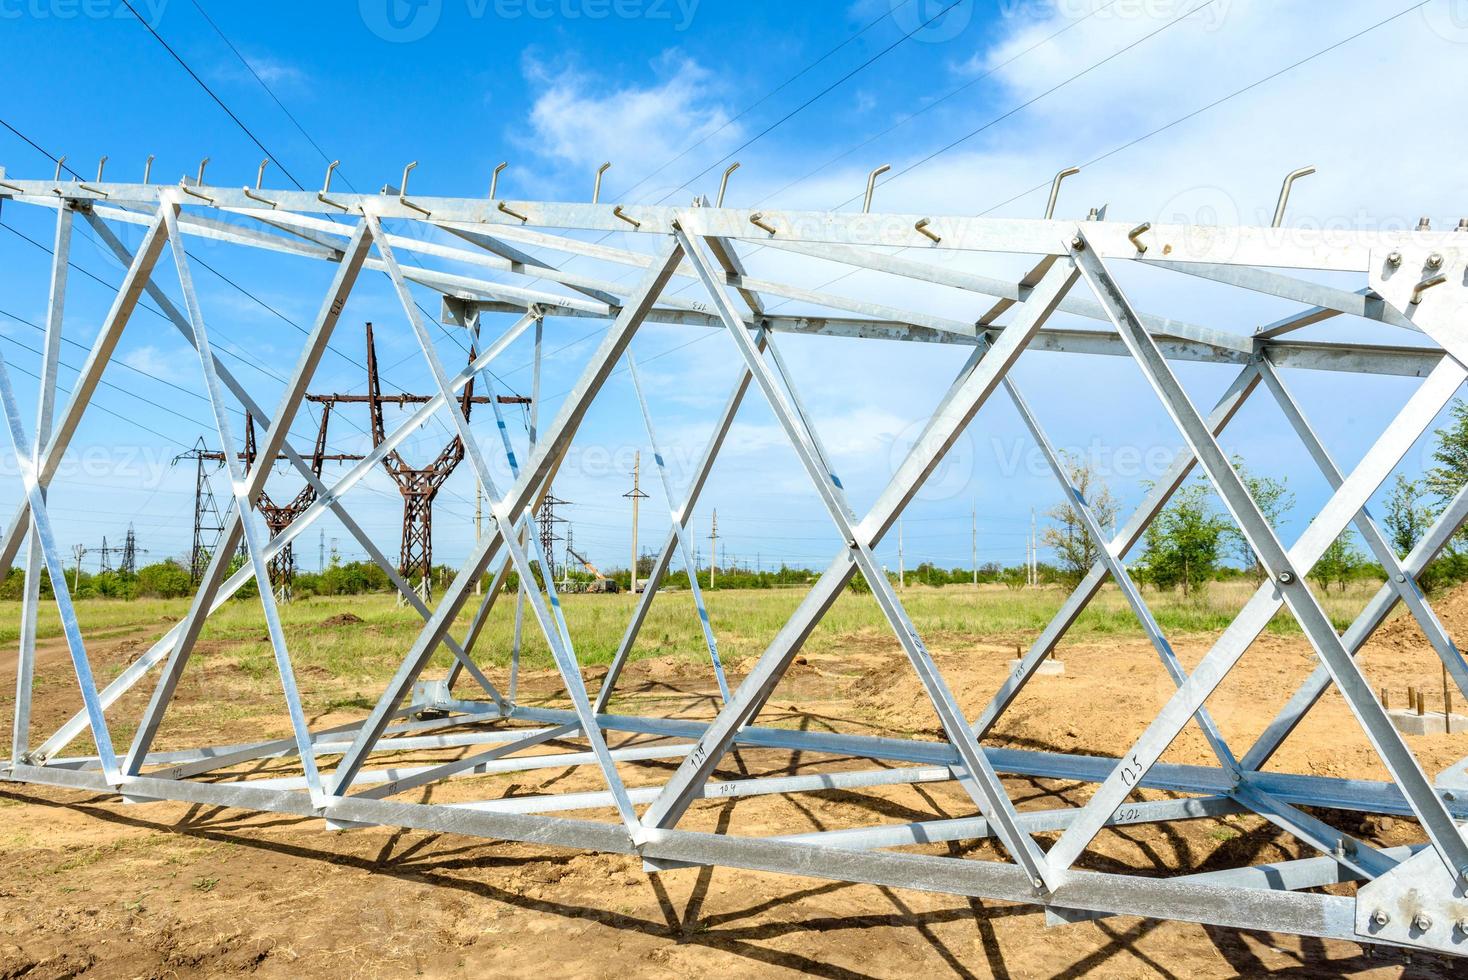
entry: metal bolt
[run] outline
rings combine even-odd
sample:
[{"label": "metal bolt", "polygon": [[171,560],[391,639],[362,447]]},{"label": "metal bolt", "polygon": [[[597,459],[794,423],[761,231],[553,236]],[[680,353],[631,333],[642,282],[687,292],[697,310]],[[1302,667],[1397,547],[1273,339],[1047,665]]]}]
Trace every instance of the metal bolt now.
[{"label": "metal bolt", "polygon": [[1403,260],[1402,254],[1399,251],[1395,250],[1388,254],[1387,260],[1389,267],[1396,268],[1400,266]]},{"label": "metal bolt", "polygon": [[1461,218],[1455,231],[1462,232],[1468,232],[1468,218]]},{"label": "metal bolt", "polygon": [[1419,222],[1416,230],[1420,232],[1429,231],[1431,227],[1429,218],[1425,216],[1419,219]]},{"label": "metal bolt", "polygon": [[1077,236],[1072,239],[1071,244],[1072,249],[1076,251],[1084,250],[1084,240],[1078,236]]},{"label": "metal bolt", "polygon": [[1429,255],[1426,261],[1426,267],[1430,270],[1436,270],[1442,267],[1443,261],[1442,254],[1434,252]]},{"label": "metal bolt", "polygon": [[1371,922],[1378,927],[1383,927],[1390,923],[1390,915],[1383,909],[1378,909],[1374,910],[1371,916]]},{"label": "metal bolt", "polygon": [[1396,576],[1396,581],[1399,583],[1406,583],[1406,575],[1403,573],[1398,573]]},{"label": "metal bolt", "polygon": [[1425,912],[1419,912],[1414,916],[1412,924],[1415,928],[1421,931],[1428,931],[1432,926],[1432,918]]},{"label": "metal bolt", "polygon": [[1282,584],[1291,584],[1294,580],[1294,574],[1287,570],[1279,573],[1278,576],[1278,581]]},{"label": "metal bolt", "polygon": [[1468,919],[1460,919],[1455,922],[1455,929],[1459,932],[1468,935]]}]

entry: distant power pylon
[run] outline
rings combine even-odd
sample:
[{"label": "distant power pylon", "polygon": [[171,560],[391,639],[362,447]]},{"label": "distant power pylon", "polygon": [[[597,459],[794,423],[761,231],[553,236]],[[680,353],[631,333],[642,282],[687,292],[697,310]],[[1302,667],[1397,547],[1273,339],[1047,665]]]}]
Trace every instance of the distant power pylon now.
[{"label": "distant power pylon", "polygon": [[[222,518],[205,466],[206,460],[215,461],[215,469],[224,464],[222,454],[207,448],[204,440],[201,436],[192,449],[175,457],[174,464],[186,459],[194,460],[196,467],[196,478],[193,520],[193,534],[189,565],[190,578],[193,583],[199,582],[209,559],[216,547],[223,530]],[[106,559],[104,539],[104,564]]]},{"label": "distant power pylon", "polygon": [[[309,483],[287,504],[278,504],[263,490],[256,501],[256,509],[264,519],[272,539],[284,530],[316,500],[316,488]],[[288,543],[269,561],[268,568],[271,587],[282,599],[289,600],[295,573],[295,558],[292,544]],[[332,404],[328,402],[322,405],[319,427],[310,462],[311,472],[318,478],[326,461],[339,462],[361,460],[362,455],[326,453],[326,440]],[[255,423],[251,413],[245,412],[245,447],[238,457],[244,460],[247,468],[254,466],[258,453],[255,437]],[[195,449],[191,453],[197,453],[200,460],[225,461],[224,452]],[[281,457],[277,456],[264,465],[272,465]]]},{"label": "distant power pylon", "polygon": [[133,526],[130,522],[126,535],[119,567],[120,574],[129,575],[135,575],[137,570],[136,558],[139,551],[146,554],[147,550],[137,548],[135,531]]},{"label": "distant power pylon", "polygon": [[[383,456],[382,465],[398,487],[403,499],[403,522],[398,571],[411,583],[415,581],[420,594],[426,599],[431,592],[433,502],[443,485],[464,457],[465,451],[461,437],[455,436],[431,463],[424,467],[411,467],[396,449]],[[374,447],[382,444],[386,437],[383,405],[389,403],[403,406],[430,402],[433,396],[402,393],[386,395],[382,394],[372,326],[370,322],[365,325],[366,343],[367,395],[308,395],[308,400],[322,405],[324,410],[333,405],[364,403],[368,405]],[[488,396],[473,396],[473,378],[467,382],[459,402],[465,418],[469,417],[472,405],[489,403]],[[509,404],[527,404],[529,399],[518,396],[497,396],[497,402]],[[471,345],[469,360],[473,361],[475,353]]]},{"label": "distant power pylon", "polygon": [[568,506],[570,502],[556,497],[549,490],[543,499],[537,514],[541,550],[548,567],[542,570],[547,582],[555,581],[556,566],[554,544],[562,538],[556,533],[556,524],[566,523],[565,519],[556,515],[555,510],[557,506]]}]

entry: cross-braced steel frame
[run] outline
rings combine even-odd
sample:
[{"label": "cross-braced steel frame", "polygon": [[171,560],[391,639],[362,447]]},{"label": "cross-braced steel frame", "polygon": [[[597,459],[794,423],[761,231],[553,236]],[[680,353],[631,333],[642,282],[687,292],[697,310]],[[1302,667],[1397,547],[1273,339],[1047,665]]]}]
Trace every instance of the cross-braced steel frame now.
[{"label": "cross-braced steel frame", "polygon": [[[1416,231],[1326,231],[913,215],[655,207],[335,193],[322,192],[0,178],[0,196],[56,213],[55,253],[38,406],[24,417],[2,360],[0,394],[25,493],[0,547],[4,569],[27,547],[11,780],[116,793],[132,801],[173,800],[320,817],[337,826],[384,824],[639,855],[650,872],[688,865],[721,865],[1000,899],[1042,906],[1054,924],[1119,914],[1468,952],[1467,760],[1434,778],[1424,772],[1366,681],[1356,654],[1400,601],[1421,627],[1455,683],[1468,697],[1468,666],[1415,581],[1468,516],[1468,488],[1459,491],[1408,556],[1396,555],[1369,513],[1367,502],[1463,384],[1468,363],[1468,250],[1461,235]],[[98,687],[67,587],[45,496],[121,336],[146,293],[196,351],[221,446],[236,446],[229,409],[244,409],[264,430],[253,466],[226,453],[232,494],[223,532],[185,617],[110,683]],[[989,398],[1003,388],[1102,555],[976,718],[964,712],[873,552]],[[727,433],[752,389],[773,414],[835,528],[833,560],[741,681],[727,681],[696,577],[687,527]],[[673,520],[600,690],[588,692],[565,619],[534,527],[534,515],[591,406],[620,362],[628,366]],[[365,719],[322,731],[307,725],[267,573],[269,563],[328,511],[364,546],[425,623]],[[777,346],[786,333],[950,345],[956,372],[926,426],[869,511],[855,511]],[[996,724],[1108,579],[1129,603],[1177,690],[1118,758],[986,745]],[[1119,531],[1106,535],[1011,376],[1029,351],[1129,359],[1178,429],[1184,448]],[[352,289],[366,269],[388,277],[437,391],[330,487],[286,438]],[[760,727],[758,717],[807,637],[856,575],[864,577],[942,724],[943,740],[924,741]],[[449,418],[495,518],[432,610],[350,516],[348,492],[434,412]],[[1192,671],[1185,670],[1122,560],[1184,481],[1199,473],[1214,488],[1268,576]],[[335,272],[277,405],[267,412],[216,357],[191,275],[188,244],[201,238],[328,263]],[[206,618],[251,578],[256,581],[292,730],[289,739],[158,752],[154,743]],[[628,345],[647,322],[713,328],[726,334],[737,370],[711,437],[681,492],[670,479]],[[519,457],[493,399],[511,482],[501,487],[460,397],[474,382],[493,392],[485,367],[534,327],[537,384],[545,318],[596,317],[611,322],[553,420],[535,421],[527,453]],[[970,816],[771,837],[699,832],[679,825],[698,800],[951,781],[972,800]],[[610,699],[660,585],[676,561],[686,567],[721,702],[710,722],[608,713]],[[1255,812],[1320,854],[1315,857],[1160,878],[1084,869],[1087,851],[1107,827]],[[1279,540],[1217,439],[1260,388],[1272,397],[1333,492],[1292,546]],[[1231,746],[1209,712],[1208,699],[1282,607],[1297,620],[1319,663],[1253,745]],[[1420,385],[1349,473],[1332,459],[1282,378],[1282,369],[1422,378]],[[510,570],[548,646],[572,706],[564,711],[517,703],[515,659],[504,694],[474,659],[475,646]],[[128,270],[68,400],[60,404],[55,383],[71,233],[77,217],[89,224]],[[1245,333],[1138,312],[1116,279],[1129,264],[1219,283],[1304,308]],[[959,295],[978,315],[941,316],[749,276],[740,255],[753,244]],[[1276,773],[1265,766],[1314,704],[1332,688],[1344,699],[1391,778],[1377,781]],[[29,736],[40,569],[48,569],[84,708],[37,746]],[[1305,576],[1347,526],[1354,525],[1389,578],[1345,632],[1337,634]],[[600,775],[602,791],[429,805],[394,798],[445,779],[573,765]],[[710,779],[739,746],[868,759],[880,767],[785,776]],[[1401,814],[1420,823],[1426,843],[1382,850],[1313,815],[1323,810]],[[266,535],[259,507],[270,462],[281,455],[316,495],[291,525]],[[444,322],[466,330],[476,355],[455,375],[443,365],[412,290],[442,293]],[[1006,791],[1005,775],[1080,781],[1094,787],[1083,805],[1021,809]],[[1187,361],[1235,365],[1238,375],[1211,409],[1197,406],[1174,370]],[[1342,316],[1408,343],[1299,342],[1293,331]],[[114,746],[108,714],[123,693],[147,681],[153,690],[126,748]],[[1030,255],[1030,271],[1014,281],[961,270],[965,252]],[[1162,753],[1190,722],[1200,727],[1216,766],[1161,763]],[[990,838],[1002,859],[939,857],[904,845]],[[634,285],[556,267],[550,252],[631,268]],[[680,760],[670,779],[629,788],[623,773],[649,759]],[[264,759],[295,760],[295,775],[251,778],[237,767]],[[457,748],[468,754],[431,765],[398,765],[401,752]],[[1286,269],[1353,275],[1360,288],[1325,285]],[[171,254],[181,307],[158,285],[165,248]],[[779,315],[765,307],[772,296],[826,313]],[[492,270],[495,279],[433,269],[432,260]],[[447,677],[424,676],[440,647],[455,658]],[[653,742],[609,747],[608,733],[655,735]],[[98,746],[94,756],[61,754],[84,733]],[[115,224],[143,228],[137,249],[124,246]],[[229,575],[228,562],[243,539],[250,564]],[[1352,897],[1319,890],[1337,882],[1359,883]],[[698,286],[696,298],[667,287],[677,277]],[[1132,799],[1141,788],[1170,791],[1175,798]],[[454,693],[466,673],[483,697]],[[451,626],[477,600],[465,635]],[[490,340],[490,319],[508,314],[508,325]]]}]

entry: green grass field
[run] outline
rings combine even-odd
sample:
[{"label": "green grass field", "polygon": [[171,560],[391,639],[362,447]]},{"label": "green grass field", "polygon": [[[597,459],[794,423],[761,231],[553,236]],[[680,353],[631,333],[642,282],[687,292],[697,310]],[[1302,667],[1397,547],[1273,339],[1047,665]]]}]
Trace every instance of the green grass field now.
[{"label": "green grass field", "polygon": [[[388,595],[308,598],[280,608],[296,668],[319,667],[342,679],[382,678],[398,663],[422,623],[418,616]],[[1023,643],[1040,631],[1066,597],[1061,587],[1013,590],[1000,586],[910,587],[901,595],[918,629],[935,644],[978,639]],[[709,592],[706,597],[722,655],[730,661],[758,655],[806,594],[803,588]],[[94,642],[141,637],[150,642],[186,613],[187,600],[89,600],[77,606],[85,637]],[[1215,582],[1201,598],[1147,591],[1145,597],[1168,635],[1207,633],[1222,630],[1255,589],[1251,581]],[[570,595],[563,598],[566,618],[583,665],[606,664],[613,656],[636,599],[623,595]],[[233,600],[211,617],[201,639],[228,653],[248,675],[260,677],[274,670],[258,599]],[[688,592],[659,593],[636,646],[636,657],[680,655],[702,659],[703,640]],[[847,592],[812,636],[806,648],[818,653],[851,634],[889,631],[871,595]],[[1068,633],[1071,638],[1140,636],[1135,618],[1118,591],[1108,586]],[[475,655],[482,663],[506,664],[512,633],[514,596],[500,596]],[[1344,628],[1379,585],[1364,581],[1323,597],[1337,627]],[[527,605],[524,650],[526,666],[550,666],[549,653]],[[5,601],[0,622],[0,643],[15,643],[19,630],[19,603]],[[62,635],[54,605],[44,604],[38,632],[45,639]],[[1270,629],[1282,633],[1299,632],[1288,612],[1279,614]],[[344,612],[360,617],[364,622],[341,628],[323,622]],[[462,637],[472,614],[472,606],[462,614],[455,632]],[[441,651],[438,663],[446,667],[449,657]]]}]

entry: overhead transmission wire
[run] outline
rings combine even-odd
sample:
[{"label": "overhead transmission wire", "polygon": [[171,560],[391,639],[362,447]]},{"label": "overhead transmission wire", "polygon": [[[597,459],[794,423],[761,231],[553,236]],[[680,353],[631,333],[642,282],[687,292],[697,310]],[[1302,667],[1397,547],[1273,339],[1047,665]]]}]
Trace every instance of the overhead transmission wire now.
[{"label": "overhead transmission wire", "polygon": [[[1120,153],[1180,124],[1229,101],[1366,35],[1427,4],[1430,0],[1419,1],[1315,52],[1287,65],[1146,133],[1095,157],[1077,168],[1081,170]],[[952,149],[991,123],[927,156],[904,169],[894,176],[901,176],[930,161],[937,156]],[[1051,181],[1043,181],[1026,190],[979,212],[980,216],[989,214],[1002,207],[1049,185]],[[857,270],[852,269],[820,284],[816,289],[823,289],[855,274]],[[1205,3],[1172,21],[1159,30],[1172,26],[1208,4]],[[789,299],[776,304],[772,310],[788,305]],[[1159,32],[1155,31],[1140,40],[1145,40]],[[900,254],[908,249],[902,248],[892,254]],[[1044,93],[1054,91],[1059,85]]]},{"label": "overhead transmission wire", "polygon": [[868,23],[857,32],[849,37],[814,61],[808,64],[729,118],[713,131],[705,134],[626,189],[621,196],[629,196],[640,187],[745,116],[751,111],[764,103],[887,19],[899,9],[914,0],[902,0]]},{"label": "overhead transmission wire", "polygon": [[[134,16],[179,64],[281,170],[298,189],[305,189],[263,143],[165,40],[124,0],[125,4]],[[309,134],[218,25],[197,2],[192,1],[195,8],[241,63],[285,114],[324,160],[329,160],[323,149]],[[212,273],[246,295],[305,335],[308,331],[212,268],[205,266]],[[333,352],[365,372],[365,364],[327,345]],[[414,297],[414,304],[429,322],[437,324],[437,319]],[[449,331],[438,323],[440,331],[467,354],[467,348]],[[444,420],[436,413],[430,418],[445,433],[452,434]],[[346,423],[363,435],[368,433],[354,419],[347,417]],[[406,390],[402,386],[389,381],[380,370],[378,377],[399,390]],[[454,490],[446,488],[445,492],[460,499],[467,505],[468,501]],[[360,193],[343,173],[342,180],[353,192]],[[410,355],[388,367],[389,371],[410,359]],[[513,386],[499,378],[503,385],[518,395]],[[493,370],[486,367],[487,373],[498,379]]]}]

